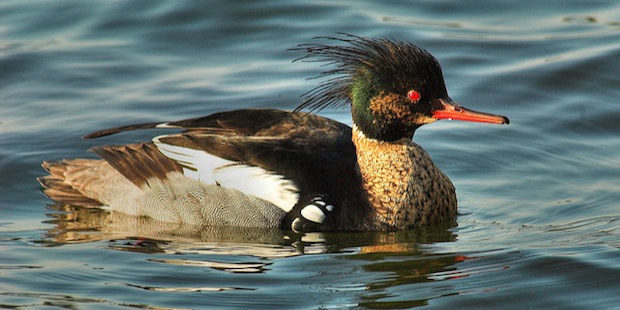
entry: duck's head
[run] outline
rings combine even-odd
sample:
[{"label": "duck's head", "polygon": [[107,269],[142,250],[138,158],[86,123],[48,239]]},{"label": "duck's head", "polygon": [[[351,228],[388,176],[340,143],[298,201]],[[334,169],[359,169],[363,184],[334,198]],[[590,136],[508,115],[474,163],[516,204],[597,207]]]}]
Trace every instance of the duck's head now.
[{"label": "duck's head", "polygon": [[509,124],[508,117],[478,112],[461,107],[448,96],[440,64],[429,52],[410,43],[385,39],[371,39],[345,34],[343,38],[322,38],[341,43],[341,45],[307,44],[299,46],[298,50],[304,50],[307,54],[299,59],[310,61],[324,62],[331,68],[320,75],[333,75],[313,90],[304,95],[306,100],[299,108],[321,109],[328,106],[351,104],[354,124],[368,137],[383,141],[393,141],[403,138],[411,138],[418,127],[441,119],[445,119],[502,124]]}]

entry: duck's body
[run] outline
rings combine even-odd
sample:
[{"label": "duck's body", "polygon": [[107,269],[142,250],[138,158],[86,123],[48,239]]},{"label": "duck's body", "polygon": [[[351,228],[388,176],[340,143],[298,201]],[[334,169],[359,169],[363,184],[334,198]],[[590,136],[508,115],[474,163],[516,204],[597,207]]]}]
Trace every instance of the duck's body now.
[{"label": "duck's body", "polygon": [[[323,230],[385,230],[402,229],[454,220],[457,208],[455,189],[449,179],[435,166],[427,153],[412,141],[414,130],[423,124],[444,118],[501,123],[507,123],[507,118],[465,110],[453,104],[447,95],[438,63],[426,52],[410,44],[349,36],[345,41],[354,47],[315,45],[304,48],[310,57],[318,57],[320,61],[340,62],[337,69],[328,73],[342,74],[338,79],[329,80],[310,93],[304,106],[319,108],[345,100],[351,100],[354,124],[353,128],[333,120],[307,113],[266,109],[223,112],[204,117],[165,123],[150,123],[115,128],[90,134],[88,139],[128,130],[155,128],[181,128],[184,132],[154,137],[153,142],[122,146],[104,146],[93,149],[103,160],[78,159],[43,163],[50,175],[39,179],[49,197],[56,201],[83,206],[105,206],[111,210],[168,221],[217,226],[274,227],[298,231]],[[378,67],[381,60],[388,61],[384,68]],[[391,75],[394,83],[383,80]],[[382,70],[380,76],[373,70]]]}]

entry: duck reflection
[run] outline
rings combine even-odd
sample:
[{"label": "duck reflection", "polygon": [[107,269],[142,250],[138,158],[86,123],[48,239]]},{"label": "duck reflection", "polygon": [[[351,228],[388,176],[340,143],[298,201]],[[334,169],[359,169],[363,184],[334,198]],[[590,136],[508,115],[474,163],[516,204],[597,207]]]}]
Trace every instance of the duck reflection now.
[{"label": "duck reflection", "polygon": [[[301,254],[309,254],[318,253],[315,244],[324,244],[322,252],[354,252],[361,256],[377,253],[408,253],[424,251],[417,245],[455,241],[457,236],[449,229],[455,226],[455,223],[430,227],[423,227],[413,230],[390,232],[348,232],[326,233],[308,233],[300,234],[279,229],[215,226],[202,226],[160,221],[149,217],[139,217],[113,211],[62,204],[50,204],[49,208],[55,211],[48,214],[51,219],[45,222],[54,225],[47,233],[49,245],[122,239],[156,240],[167,243],[178,242],[258,244],[276,246],[295,246]],[[309,253],[301,249],[310,249]]]},{"label": "duck reflection", "polygon": [[[131,216],[123,213],[105,211],[97,208],[87,208],[56,204],[50,206],[54,211],[47,222],[55,225],[48,231],[46,243],[51,247],[74,243],[105,241],[110,249],[124,251],[161,254],[148,261],[188,268],[198,268],[230,273],[262,273],[271,272],[278,259],[301,255],[333,253],[336,260],[345,259],[353,266],[358,266],[368,281],[359,283],[362,295],[359,304],[365,307],[395,308],[412,307],[428,304],[425,298],[385,302],[386,292],[402,286],[447,281],[451,278],[436,276],[454,272],[458,263],[468,258],[452,253],[437,253],[433,250],[437,244],[456,241],[457,236],[451,228],[455,227],[455,223],[406,231],[386,232],[369,232],[307,233],[302,235],[275,229],[256,229],[233,227],[202,227],[157,221],[151,218]],[[312,273],[320,274],[322,279],[337,290],[342,271],[329,264],[314,265]],[[230,256],[247,256],[242,262],[233,261]],[[192,254],[184,257],[170,256],[164,254]],[[165,290],[175,290],[167,286]],[[146,289],[162,289],[155,287]]]}]

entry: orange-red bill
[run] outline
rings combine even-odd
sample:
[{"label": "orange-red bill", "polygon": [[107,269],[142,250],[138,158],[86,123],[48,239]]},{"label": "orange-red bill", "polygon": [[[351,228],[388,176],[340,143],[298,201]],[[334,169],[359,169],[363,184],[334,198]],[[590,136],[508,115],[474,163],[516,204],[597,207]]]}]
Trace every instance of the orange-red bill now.
[{"label": "orange-red bill", "polygon": [[433,111],[433,118],[440,120],[442,119],[459,120],[461,121],[478,122],[500,124],[509,124],[509,119],[504,116],[475,111],[464,108],[458,105],[450,100],[440,100],[443,106],[443,109]]}]

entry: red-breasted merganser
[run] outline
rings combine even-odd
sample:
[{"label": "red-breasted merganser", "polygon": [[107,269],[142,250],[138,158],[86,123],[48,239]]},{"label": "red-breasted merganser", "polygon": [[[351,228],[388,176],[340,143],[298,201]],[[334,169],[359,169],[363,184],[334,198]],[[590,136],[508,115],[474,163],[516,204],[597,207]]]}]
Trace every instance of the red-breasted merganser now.
[{"label": "red-breasted merganser", "polygon": [[[510,123],[507,117],[468,110],[455,103],[448,95],[439,63],[429,52],[410,43],[386,39],[372,39],[351,35],[328,38],[335,45],[305,44],[295,49],[306,53],[299,59],[326,63],[331,68],[321,74],[331,76],[305,95],[305,102],[294,111],[266,109],[247,109],[218,113],[203,117],[171,122],[138,124],[108,129],[89,134],[84,138],[94,138],[129,130],[155,128],[182,128],[183,132],[157,136],[150,142],[127,145],[95,147],[91,149],[103,159],[77,159],[44,162],[43,166],[50,174],[39,179],[47,196],[58,202],[89,207],[102,207],[127,214],[195,225],[270,227],[296,231],[375,230],[396,230],[453,221],[457,213],[457,201],[454,186],[445,174],[437,168],[425,150],[412,141],[415,130],[422,125],[445,119],[502,124]],[[304,108],[317,109],[339,105],[351,105],[353,128],[331,119],[299,111]]]}]

